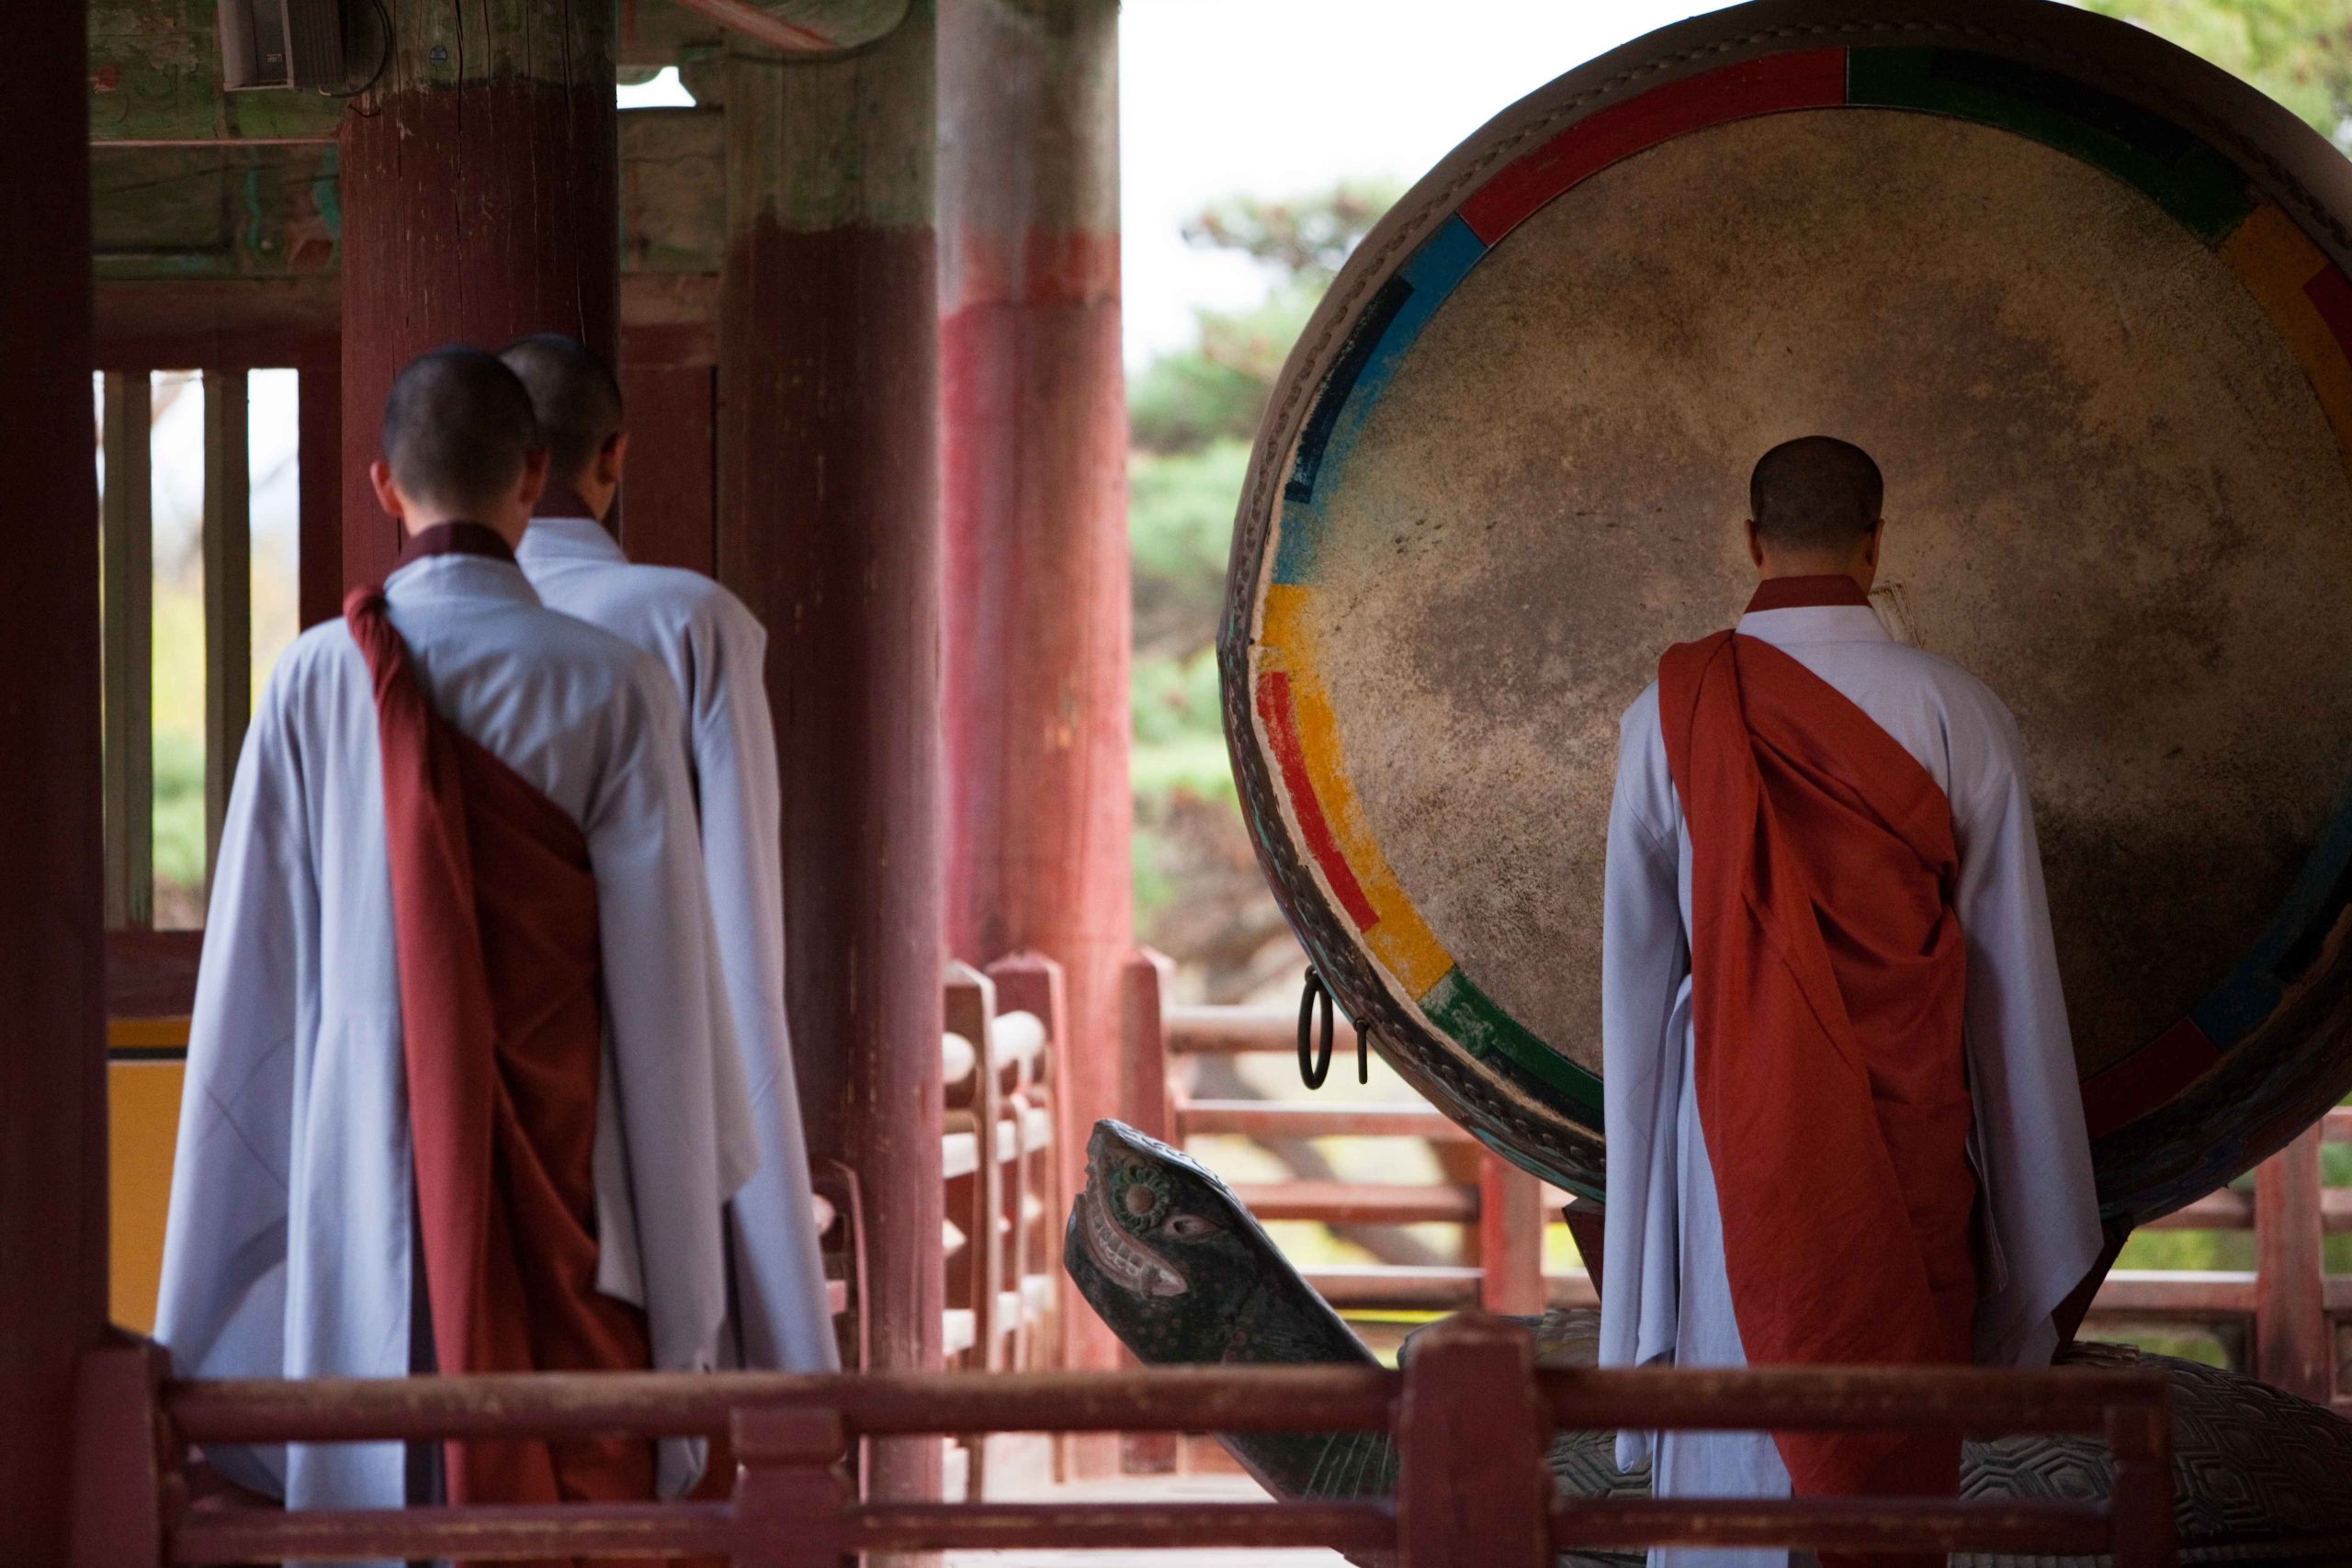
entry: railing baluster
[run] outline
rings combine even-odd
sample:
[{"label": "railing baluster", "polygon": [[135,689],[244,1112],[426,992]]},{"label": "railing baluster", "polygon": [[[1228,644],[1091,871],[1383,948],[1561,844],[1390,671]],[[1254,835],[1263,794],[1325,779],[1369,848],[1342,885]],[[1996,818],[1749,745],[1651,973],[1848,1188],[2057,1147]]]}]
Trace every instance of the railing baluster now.
[{"label": "railing baluster", "polygon": [[103,799],[106,922],[109,929],[146,929],[153,925],[153,654],[152,387],[147,372],[108,372],[104,378],[103,441],[105,475],[101,516],[104,725]]},{"label": "railing baluster", "polygon": [[251,539],[248,378],[245,371],[207,370],[203,376],[205,425],[202,544],[205,654],[205,776],[206,879],[209,886],[235,769],[251,713]]},{"label": "railing baluster", "polygon": [[732,1422],[732,1441],[741,1468],[734,1498],[733,1568],[838,1568],[848,1548],[844,1511],[851,1498],[838,1468],[847,1448],[843,1425],[838,1411],[820,1408],[772,1408],[738,1411]]},{"label": "railing baluster", "polygon": [[1531,1339],[1520,1327],[1470,1314],[1436,1325],[1415,1342],[1396,1420],[1401,1464],[1397,1498],[1400,1568],[1550,1568],[1553,1482],[1544,1461],[1551,1436],[1549,1416],[1533,1394]]}]

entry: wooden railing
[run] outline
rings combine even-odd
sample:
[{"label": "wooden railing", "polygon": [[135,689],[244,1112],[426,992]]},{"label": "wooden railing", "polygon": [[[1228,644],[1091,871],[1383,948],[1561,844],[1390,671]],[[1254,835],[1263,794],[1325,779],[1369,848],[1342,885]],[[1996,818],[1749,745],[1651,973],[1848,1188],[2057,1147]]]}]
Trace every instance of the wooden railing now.
[{"label": "wooden railing", "polygon": [[[1181,1148],[1193,1136],[1222,1134],[1265,1139],[1345,1136],[1409,1137],[1460,1149],[1454,1164],[1475,1168],[1475,1180],[1409,1184],[1317,1181],[1236,1185],[1236,1194],[1261,1220],[1305,1220],[1334,1224],[1450,1224],[1463,1228],[1462,1264],[1310,1266],[1303,1273],[1340,1309],[1453,1310],[1475,1306],[1500,1314],[1534,1314],[1553,1305],[1597,1305],[1597,1294],[1586,1274],[1544,1274],[1543,1234],[1567,1198],[1476,1145],[1468,1133],[1423,1100],[1311,1102],[1194,1098],[1191,1067],[1201,1057],[1250,1055],[1292,1056],[1296,1049],[1296,1014],[1289,1009],[1165,1005],[1165,961],[1147,952],[1131,959],[1126,976],[1125,1046],[1131,1066],[1128,1101],[1148,1122],[1142,1129]],[[1345,1018],[1337,1021],[1332,1073],[1350,1073],[1358,1041]]]},{"label": "wooden railing", "polygon": [[[2107,1276],[2087,1320],[2099,1334],[2213,1330],[2247,1371],[2279,1387],[2352,1414],[2352,1388],[2339,1379],[2338,1332],[2352,1325],[2352,1276],[2324,1273],[2324,1236],[2352,1231],[2352,1190],[2322,1187],[2319,1154],[2324,1144],[2352,1142],[2352,1109],[2337,1110],[2257,1170],[2253,1193],[2222,1189],[2148,1228],[2255,1232],[2257,1268],[2249,1271],[2120,1269]],[[1587,1275],[1542,1275],[1541,1233],[1567,1197],[1479,1150],[1477,1180],[1403,1185],[1316,1181],[1236,1185],[1236,1195],[1261,1219],[1371,1224],[1442,1223],[1464,1228],[1464,1264],[1451,1267],[1308,1267],[1304,1274],[1340,1309],[1536,1311],[1542,1304],[1592,1305],[1597,1296]],[[1257,1054],[1290,1056],[1296,1049],[1296,1014],[1288,1008],[1191,1007],[1166,1003],[1166,962],[1147,952],[1129,963],[1125,1021],[1128,1100],[1147,1131],[1181,1147],[1190,1136],[1221,1134],[1264,1139],[1330,1136],[1417,1137],[1441,1146],[1470,1144],[1469,1134],[1422,1100],[1311,1102],[1193,1098],[1191,1065],[1204,1056]],[[1333,1072],[1355,1051],[1353,1030],[1342,1018],[1337,1029]],[[1598,1225],[1577,1227],[1580,1248],[1597,1239]]]},{"label": "wooden railing", "polygon": [[[93,1357],[85,1376],[77,1509],[85,1562],[185,1565],[451,1556],[478,1562],[594,1555],[710,1554],[746,1568],[833,1568],[854,1551],[1319,1547],[1394,1554],[1403,1568],[1548,1568],[1556,1551],[1659,1544],[2110,1555],[2118,1568],[2153,1568],[2174,1562],[2168,1393],[2162,1374],[2139,1371],[1998,1372],[1952,1369],[1532,1371],[1525,1335],[1476,1316],[1435,1329],[1403,1373],[1367,1368],[1205,1368],[1102,1373],[899,1374],[834,1377],[640,1374],[164,1384],[154,1348],[130,1344]],[[1792,1428],[1951,1433],[2072,1432],[2104,1437],[2116,1462],[2110,1502],[1963,1502],[1951,1499],[1731,1500],[1557,1500],[1544,1462],[1552,1432],[1631,1425],[1659,1429]],[[1393,1498],[1263,1503],[859,1504],[842,1473],[849,1446],[863,1437],[967,1431],[1168,1432],[1393,1432],[1401,1467]],[[713,1435],[729,1433],[741,1468],[729,1501],[306,1512],[189,1503],[182,1462],[191,1444]]]}]

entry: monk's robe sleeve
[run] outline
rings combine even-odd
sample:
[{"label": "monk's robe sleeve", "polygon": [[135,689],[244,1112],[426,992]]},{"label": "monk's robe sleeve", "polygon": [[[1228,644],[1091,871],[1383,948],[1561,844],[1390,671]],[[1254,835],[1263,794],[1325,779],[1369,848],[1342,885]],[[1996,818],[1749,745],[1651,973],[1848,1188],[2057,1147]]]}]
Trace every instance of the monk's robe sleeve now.
[{"label": "monk's robe sleeve", "polygon": [[2057,1342],[2051,1314],[2090,1269],[2102,1245],[2088,1142],[2045,894],[2043,874],[2016,727],[2005,711],[1993,715],[1984,759],[1954,807],[1961,870],[1955,907],[1968,941],[1965,1032],[1986,1235],[1974,1350],[1981,1364],[2046,1364]]},{"label": "monk's robe sleeve", "polygon": [[[274,1378],[284,1375],[291,1150],[300,1060],[316,1028],[319,906],[302,805],[300,760],[288,750],[285,684],[273,679],[248,732],[224,820],[216,862],[193,1014],[158,1303],[156,1333],[181,1376]],[[209,1450],[206,1457],[238,1483],[274,1495],[283,1495],[283,1447]]]},{"label": "monk's robe sleeve", "polygon": [[[606,716],[616,726],[616,760],[591,803],[586,837],[595,881],[615,1118],[600,1111],[600,1127],[615,1126],[634,1222],[634,1237],[603,1236],[600,1286],[645,1306],[654,1366],[666,1371],[713,1368],[726,1302],[723,1209],[758,1160],[741,1069],[718,976],[715,938],[685,761],[674,741],[683,722],[668,675],[646,657]],[[691,1484],[699,1463],[691,1446],[665,1441],[660,1464],[662,1494],[671,1496]]]},{"label": "monk's robe sleeve", "polygon": [[776,748],[763,676],[766,635],[748,611],[729,599],[719,604],[696,645],[690,732],[701,814],[702,840],[729,1008],[740,1044],[759,1147],[759,1168],[734,1198],[733,1253],[742,1359],[751,1368],[809,1372],[838,1371],[839,1363],[810,1201],[809,1167],[785,1007],[785,949]]},{"label": "monk's robe sleeve", "polygon": [[[1602,1365],[1634,1366],[1673,1355],[1677,1312],[1677,1128],[1684,1061],[1685,1010],[1679,1005],[1690,964],[1679,898],[1678,814],[1658,728],[1655,687],[1624,716],[1607,842],[1602,935],[1602,1032],[1607,1196],[1600,1359]],[[1627,1431],[1619,1437],[1618,1462],[1628,1467],[1648,1458],[1648,1434]]]}]

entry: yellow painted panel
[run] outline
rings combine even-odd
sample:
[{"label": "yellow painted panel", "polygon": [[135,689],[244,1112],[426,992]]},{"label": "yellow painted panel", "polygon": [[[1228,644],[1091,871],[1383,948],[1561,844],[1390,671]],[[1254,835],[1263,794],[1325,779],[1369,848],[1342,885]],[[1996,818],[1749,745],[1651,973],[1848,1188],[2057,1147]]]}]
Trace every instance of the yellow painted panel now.
[{"label": "yellow painted panel", "polygon": [[2222,245],[2219,255],[2260,303],[2305,370],[2325,414],[2341,441],[2352,448],[2352,363],[2305,291],[2307,282],[2333,265],[2283,209],[2267,202],[2256,209]]},{"label": "yellow painted panel", "polygon": [[116,1323],[143,1335],[153,1330],[184,1072],[183,1063],[170,1062],[112,1062],[108,1069],[111,1313]]}]

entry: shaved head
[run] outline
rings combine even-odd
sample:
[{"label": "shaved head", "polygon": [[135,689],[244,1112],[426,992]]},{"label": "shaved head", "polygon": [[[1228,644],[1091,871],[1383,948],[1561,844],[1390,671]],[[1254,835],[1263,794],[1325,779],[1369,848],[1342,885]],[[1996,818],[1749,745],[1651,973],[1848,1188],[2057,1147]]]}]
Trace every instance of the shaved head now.
[{"label": "shaved head", "polygon": [[567,483],[577,484],[605,444],[622,429],[623,407],[620,388],[609,366],[580,342],[559,334],[539,333],[518,340],[503,350],[500,358],[526,385],[545,442],[550,452],[550,475]]},{"label": "shaved head", "polygon": [[1750,509],[1757,536],[1770,550],[1792,554],[1832,553],[1858,547],[1880,519],[1884,488],[1878,466],[1860,447],[1830,436],[1814,435],[1789,441],[1770,449],[1757,464],[1750,480]]},{"label": "shaved head", "polygon": [[380,433],[381,448],[394,483],[413,500],[459,513],[485,514],[498,508],[522,479],[531,454],[542,446],[529,396],[522,382],[494,356],[471,347],[451,345],[424,355],[406,367],[395,380],[386,404]]}]

